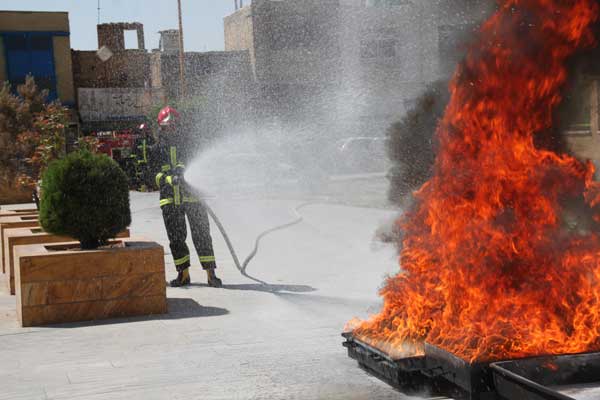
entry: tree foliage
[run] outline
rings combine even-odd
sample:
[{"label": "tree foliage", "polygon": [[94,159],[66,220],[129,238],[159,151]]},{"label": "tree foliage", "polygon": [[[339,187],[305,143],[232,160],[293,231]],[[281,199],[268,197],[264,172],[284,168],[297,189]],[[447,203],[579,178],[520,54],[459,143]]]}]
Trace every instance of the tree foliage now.
[{"label": "tree foliage", "polygon": [[0,88],[0,184],[6,193],[0,193],[0,200],[10,199],[10,195],[20,190],[30,194],[29,190],[33,188],[49,162],[64,155],[65,128],[69,119],[68,110],[57,102],[46,104],[48,91],[39,89],[30,75],[24,84],[17,86],[17,94],[13,94],[8,82],[3,83]]},{"label": "tree foliage", "polygon": [[73,237],[80,241],[82,249],[92,249],[105,244],[131,223],[128,181],[127,177],[115,161],[102,154],[95,154],[85,151],[78,151],[51,163],[42,179],[42,194],[40,210],[40,223],[46,232]]}]

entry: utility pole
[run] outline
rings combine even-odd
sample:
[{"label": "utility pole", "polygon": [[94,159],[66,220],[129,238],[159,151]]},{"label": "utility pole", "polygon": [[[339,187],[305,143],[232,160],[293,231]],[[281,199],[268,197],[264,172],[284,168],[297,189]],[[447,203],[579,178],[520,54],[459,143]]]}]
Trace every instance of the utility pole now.
[{"label": "utility pole", "polygon": [[178,4],[179,29],[179,53],[180,75],[180,98],[182,99],[186,96],[185,83],[185,71],[184,73],[185,62],[183,34],[182,9],[181,4],[181,0],[177,0]]}]

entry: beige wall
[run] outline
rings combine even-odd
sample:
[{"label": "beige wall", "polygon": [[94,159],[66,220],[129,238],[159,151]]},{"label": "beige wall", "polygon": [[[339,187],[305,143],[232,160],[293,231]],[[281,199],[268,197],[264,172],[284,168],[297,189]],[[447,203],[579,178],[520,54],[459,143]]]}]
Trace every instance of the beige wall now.
[{"label": "beige wall", "polygon": [[244,50],[250,50],[254,45],[253,40],[252,11],[251,7],[246,7],[237,11],[233,14],[224,18],[225,42],[225,51]]},{"label": "beige wall", "polygon": [[0,26],[2,31],[63,31],[68,32],[69,30],[68,12],[28,12],[6,11],[0,11]]},{"label": "beige wall", "polygon": [[7,75],[6,64],[4,54],[4,48],[3,39],[4,38],[0,37],[0,84],[7,80]]},{"label": "beige wall", "polygon": [[55,36],[53,39],[55,67],[57,83],[57,90],[58,96],[62,103],[75,103],[75,98],[71,54],[69,37],[59,36]]},{"label": "beige wall", "polygon": [[250,55],[250,59],[254,75],[256,72],[255,63],[256,61],[254,37],[254,31],[252,11],[252,6],[247,6],[240,9],[233,14],[224,18],[225,51],[233,51],[248,50]]}]

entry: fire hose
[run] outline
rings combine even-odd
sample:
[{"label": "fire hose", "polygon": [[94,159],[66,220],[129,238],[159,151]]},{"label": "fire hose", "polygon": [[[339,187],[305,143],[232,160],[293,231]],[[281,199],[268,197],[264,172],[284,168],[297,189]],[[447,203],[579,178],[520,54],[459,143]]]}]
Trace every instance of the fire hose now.
[{"label": "fire hose", "polygon": [[305,202],[295,207],[293,211],[295,215],[295,219],[287,223],[270,228],[260,233],[255,239],[254,246],[252,250],[241,264],[227,232],[220,220],[216,214],[206,201],[202,201],[202,203],[218,228],[225,241],[236,267],[243,276],[262,285],[267,285],[267,283],[248,274],[246,270],[249,264],[258,252],[261,240],[271,233],[291,227],[298,224],[303,221],[304,217],[300,213],[301,209],[316,202]]},{"label": "fire hose", "polygon": [[[295,219],[287,223],[270,228],[262,232],[256,237],[253,248],[249,255],[240,263],[237,253],[225,228],[219,218],[206,201],[201,199],[200,201],[219,230],[227,246],[236,267],[241,274],[241,275],[262,285],[268,285],[268,283],[250,275],[246,271],[249,264],[258,252],[261,240],[271,233],[291,227],[298,224],[303,221],[304,217],[300,214],[300,210],[308,205],[322,203],[324,201],[310,201],[302,203],[294,208]],[[149,209],[155,208],[154,206],[146,208]]]}]

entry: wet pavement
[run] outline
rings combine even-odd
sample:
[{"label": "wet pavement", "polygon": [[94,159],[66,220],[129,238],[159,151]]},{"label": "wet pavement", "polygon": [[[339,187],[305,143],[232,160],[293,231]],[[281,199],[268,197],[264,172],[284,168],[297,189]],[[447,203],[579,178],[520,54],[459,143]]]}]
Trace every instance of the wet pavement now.
[{"label": "wet pavement", "polygon": [[[183,289],[167,289],[169,315],[23,329],[16,324],[14,298],[2,293],[0,298],[0,399],[394,399],[407,399],[362,371],[345,353],[340,335],[346,321],[355,316],[365,317],[379,308],[377,290],[386,275],[397,270],[394,248],[374,240],[374,232],[381,224],[393,220],[396,210],[363,207],[369,202],[367,194],[357,207],[321,201],[316,198],[300,210],[303,222],[265,237],[247,272],[267,284],[259,284],[239,274],[223,240],[213,224],[212,229],[220,276],[226,285],[221,289],[210,289],[194,255],[192,271],[193,286]],[[262,231],[295,219],[294,209],[306,200],[238,198],[234,200],[213,198],[208,200],[226,228],[241,259],[253,249],[255,237]],[[156,194],[132,193],[132,235],[155,240],[166,247],[167,281],[175,276]]]}]

